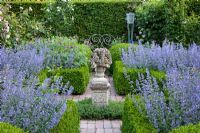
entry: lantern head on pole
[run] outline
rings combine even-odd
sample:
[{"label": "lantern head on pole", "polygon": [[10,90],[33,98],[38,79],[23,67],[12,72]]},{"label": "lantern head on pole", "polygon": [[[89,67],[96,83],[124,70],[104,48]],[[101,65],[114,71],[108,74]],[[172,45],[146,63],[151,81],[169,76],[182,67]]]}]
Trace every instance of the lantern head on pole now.
[{"label": "lantern head on pole", "polygon": [[126,16],[127,24],[134,24],[134,22],[135,14],[131,12],[129,13],[127,13]]}]

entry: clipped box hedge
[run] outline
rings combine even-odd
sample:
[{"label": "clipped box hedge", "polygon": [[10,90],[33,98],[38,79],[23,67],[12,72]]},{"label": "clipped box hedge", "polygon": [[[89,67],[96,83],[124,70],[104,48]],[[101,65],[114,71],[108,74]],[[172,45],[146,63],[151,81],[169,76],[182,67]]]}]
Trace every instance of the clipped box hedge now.
[{"label": "clipped box hedge", "polygon": [[109,69],[112,74],[113,72],[114,65],[116,61],[121,61],[122,53],[122,49],[127,50],[129,50],[127,49],[131,46],[133,46],[133,48],[136,48],[137,46],[137,44],[131,45],[133,44],[123,43],[118,43],[120,44],[113,45],[109,50],[111,54],[112,58],[112,63],[110,69]]},{"label": "clipped box hedge", "polygon": [[[130,96],[127,96],[125,100],[124,107],[124,112],[122,116],[122,133],[157,133],[157,131],[153,126],[151,123],[149,123],[148,119],[139,112],[139,110],[138,110],[136,105],[134,105],[134,103]],[[139,97],[138,98],[139,100]]]},{"label": "clipped box hedge", "polygon": [[181,126],[172,130],[170,133],[200,133],[200,123],[196,124],[191,124],[183,126]]},{"label": "clipped box hedge", "polygon": [[62,81],[63,83],[67,83],[69,81],[71,86],[75,87],[74,88],[74,92],[72,93],[76,94],[80,94],[84,93],[87,87],[89,80],[90,75],[88,66],[82,66],[84,67],[76,68],[67,68],[63,69],[59,68],[54,70],[49,71],[46,69],[42,70],[39,75],[39,79],[41,83],[44,79],[49,78],[53,76],[62,76]]},{"label": "clipped box hedge", "polygon": [[80,131],[80,118],[76,104],[72,100],[68,100],[67,103],[67,108],[65,112],[59,122],[58,125],[57,125],[49,132],[54,133],[79,133]]},{"label": "clipped box hedge", "polygon": [[115,37],[120,37],[126,34],[127,34],[127,30],[125,16],[126,18],[126,13],[131,12],[135,11],[134,10],[132,5],[137,5],[141,2],[135,2],[131,0],[80,0],[72,0],[72,2],[74,9],[73,15],[74,19],[74,23],[73,27],[74,35],[76,35],[79,37],[79,41],[84,41],[84,40],[89,38],[91,35],[96,34],[101,34],[99,35],[107,34],[111,35]]},{"label": "clipped box hedge", "polygon": [[8,123],[0,122],[0,133],[25,133],[23,130]]},{"label": "clipped box hedge", "polygon": [[[146,75],[146,69],[130,68],[125,67],[122,61],[116,61],[113,73],[113,79],[115,88],[118,94],[122,95],[130,93],[132,93],[134,88],[136,88],[136,86],[135,82],[138,78],[138,73]],[[158,85],[162,86],[162,81],[166,79],[166,74],[163,72],[162,71],[150,70],[150,74],[158,81]],[[124,74],[124,69],[125,69],[127,73],[130,77],[130,80],[134,82],[133,86],[132,88],[129,82],[126,78]]]}]

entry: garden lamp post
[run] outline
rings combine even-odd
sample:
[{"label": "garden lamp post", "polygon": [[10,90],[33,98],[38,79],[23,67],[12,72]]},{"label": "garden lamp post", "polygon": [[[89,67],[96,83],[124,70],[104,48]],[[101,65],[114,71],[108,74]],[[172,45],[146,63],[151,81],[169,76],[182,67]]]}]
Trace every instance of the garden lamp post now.
[{"label": "garden lamp post", "polygon": [[133,36],[134,26],[135,14],[131,12],[129,13],[127,13],[126,16],[127,25],[128,31],[128,41],[129,43],[133,43]]}]

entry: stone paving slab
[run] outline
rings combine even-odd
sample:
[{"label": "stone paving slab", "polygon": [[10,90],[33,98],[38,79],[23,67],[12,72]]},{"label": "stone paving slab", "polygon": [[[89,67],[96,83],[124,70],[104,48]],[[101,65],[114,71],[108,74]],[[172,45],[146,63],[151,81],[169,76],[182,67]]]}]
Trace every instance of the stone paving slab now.
[{"label": "stone paving slab", "polygon": [[92,120],[94,121],[88,120],[81,120],[80,125],[80,133],[121,133],[120,127],[121,129],[122,121],[120,120]]}]

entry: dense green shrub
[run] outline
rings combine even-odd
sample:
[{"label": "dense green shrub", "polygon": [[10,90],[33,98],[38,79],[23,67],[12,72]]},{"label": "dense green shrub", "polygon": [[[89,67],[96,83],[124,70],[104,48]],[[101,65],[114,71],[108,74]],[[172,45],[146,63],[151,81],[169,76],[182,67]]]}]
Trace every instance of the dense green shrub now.
[{"label": "dense green shrub", "polygon": [[91,35],[96,34],[107,34],[111,35],[115,37],[120,37],[125,34],[126,34],[126,26],[125,15],[126,13],[135,10],[132,8],[141,2],[129,0],[121,0],[123,1],[117,0],[108,0],[110,1],[102,0],[94,0],[96,1],[87,0],[81,1],[75,0],[71,2],[73,2],[74,12],[73,14],[74,18],[74,24],[73,28],[74,34],[78,36],[80,41],[84,41],[84,40],[89,38]]},{"label": "dense green shrub", "polygon": [[186,0],[187,10],[188,15],[190,15],[194,13],[194,14],[199,15],[200,15],[200,1],[198,0]]},{"label": "dense green shrub", "polygon": [[145,41],[149,41],[153,40],[162,41],[165,39],[165,32],[163,28],[163,26],[166,26],[166,15],[164,6],[164,1],[159,1],[159,2],[154,0],[146,3],[144,5],[140,5],[140,6],[136,8],[136,25],[138,29],[139,35],[139,39],[144,39]]},{"label": "dense green shrub", "polygon": [[79,101],[77,104],[81,119],[121,119],[123,110],[123,102],[118,102],[110,101],[108,106],[100,107],[96,105],[92,104],[92,100],[90,99],[84,99],[86,100]]},{"label": "dense green shrub", "polygon": [[115,63],[115,61],[121,61],[122,51],[122,49],[126,49],[127,50],[130,45],[131,44],[124,43],[120,43],[122,44],[117,44],[112,46],[109,50],[111,54],[112,59],[112,63],[110,67],[110,72],[112,73],[113,72],[113,68]]},{"label": "dense green shrub", "polygon": [[48,77],[48,78],[52,78],[52,81],[54,76],[60,76],[62,77],[62,81],[63,83],[67,83],[69,80],[70,85],[74,87],[74,94],[80,94],[84,93],[87,87],[89,80],[90,75],[88,66],[84,66],[84,67],[77,68],[61,69],[63,68],[53,69],[51,70],[45,69],[40,72],[39,77],[40,82],[41,82]]},{"label": "dense green shrub", "polygon": [[[113,79],[116,90],[118,94],[122,95],[130,93],[136,93],[137,91],[135,90],[136,86],[136,84],[135,82],[138,78],[138,73],[146,75],[146,69],[130,68],[125,67],[121,61],[116,61],[115,63],[115,67],[113,73]],[[151,70],[150,71],[151,75],[157,79],[159,85],[162,86],[162,81],[165,80],[165,73],[161,71]],[[132,81],[134,81],[134,83],[129,83]],[[126,75],[124,74],[127,73]]]},{"label": "dense green shrub", "polygon": [[191,15],[193,16],[187,17],[186,22],[184,25],[185,37],[187,38],[186,43],[188,44],[192,44],[193,42],[197,42],[195,43],[200,44],[200,36],[199,38],[200,34],[200,29],[199,31],[200,27],[200,16],[195,15]]},{"label": "dense green shrub", "polygon": [[29,19],[32,17],[29,15],[31,11],[28,9],[24,9],[20,11],[21,12],[16,15],[17,13],[11,11],[11,6],[7,4],[7,5],[2,4],[0,7],[2,10],[0,16],[1,16],[0,27],[0,45],[3,45],[9,47],[14,47],[15,44],[21,44],[22,41],[28,41],[33,39],[37,37],[43,37],[47,34],[43,25],[41,22],[37,21],[37,19],[35,18]]},{"label": "dense green shrub", "polygon": [[54,133],[79,133],[80,127],[80,118],[76,104],[72,101],[69,101],[68,99],[67,104],[67,109],[65,113],[63,115],[58,124],[59,125],[57,125],[49,132]]},{"label": "dense green shrub", "polygon": [[8,123],[0,122],[0,132],[3,133],[24,133],[24,131],[23,130],[12,125]]},{"label": "dense green shrub", "polygon": [[[125,100],[124,106],[124,110],[122,118],[122,133],[154,133],[158,132],[156,130],[151,123],[149,123],[148,119],[140,113],[138,109],[137,110],[137,105],[135,105],[132,99],[130,98],[132,97],[127,96]],[[139,97],[138,98],[139,100]]]},{"label": "dense green shrub", "polygon": [[46,5],[42,10],[44,11],[44,15],[42,19],[43,22],[46,27],[52,36],[53,35],[68,36],[72,36],[73,18],[72,19],[73,8],[69,1],[68,0],[64,1],[65,0],[55,0],[57,1],[52,4],[46,4]]},{"label": "dense green shrub", "polygon": [[11,11],[17,14],[19,14],[22,10],[23,7],[23,10],[30,9],[31,7],[32,11],[30,12],[29,13],[29,14],[31,18],[36,18],[34,19],[40,20],[42,19],[44,15],[44,11],[43,9],[46,5],[48,3],[26,3],[21,2],[17,3],[10,3],[11,7]]},{"label": "dense green shrub", "polygon": [[200,131],[200,123],[198,124],[191,124],[184,126],[179,127],[172,130],[170,133],[199,133]]},{"label": "dense green shrub", "polygon": [[[197,22],[198,18],[197,17],[194,21],[194,17],[190,18],[191,12],[187,13],[187,3],[186,1],[186,5],[184,0],[179,0],[175,1],[171,0],[170,1],[166,0],[154,0],[150,1],[145,3],[146,4],[141,5],[136,8],[136,23],[138,30],[138,38],[146,41],[150,41],[154,40],[160,43],[166,38],[171,41],[180,42],[184,43],[185,46],[191,42],[191,40],[196,41],[199,43],[199,41],[194,34],[195,33],[199,31],[199,28],[195,25],[199,24]],[[193,23],[194,26],[194,22],[195,24],[194,28],[190,29]],[[193,12],[197,12],[199,11],[195,11]],[[190,22],[192,23],[191,25]]]}]

